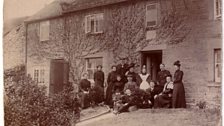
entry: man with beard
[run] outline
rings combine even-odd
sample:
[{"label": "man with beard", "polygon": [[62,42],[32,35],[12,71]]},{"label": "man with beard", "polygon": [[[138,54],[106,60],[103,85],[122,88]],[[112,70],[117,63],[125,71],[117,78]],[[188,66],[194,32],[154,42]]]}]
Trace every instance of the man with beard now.
[{"label": "man with beard", "polygon": [[128,82],[127,81],[127,77],[126,79],[125,73],[128,71],[129,67],[127,63],[126,64],[127,60],[126,58],[122,58],[124,59],[120,59],[122,60],[120,65],[119,63],[117,66],[117,73],[121,76],[122,80],[120,80],[124,83]]}]

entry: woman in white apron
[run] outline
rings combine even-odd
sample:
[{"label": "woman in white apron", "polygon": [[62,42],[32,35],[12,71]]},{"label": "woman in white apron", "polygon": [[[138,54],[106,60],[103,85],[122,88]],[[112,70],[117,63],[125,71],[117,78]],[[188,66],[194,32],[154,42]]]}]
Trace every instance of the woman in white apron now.
[{"label": "woman in white apron", "polygon": [[151,78],[150,74],[147,73],[146,66],[144,65],[140,74],[139,75],[141,79],[140,83],[141,81],[140,85],[140,89],[145,90],[151,87],[150,86],[149,84],[151,80]]}]

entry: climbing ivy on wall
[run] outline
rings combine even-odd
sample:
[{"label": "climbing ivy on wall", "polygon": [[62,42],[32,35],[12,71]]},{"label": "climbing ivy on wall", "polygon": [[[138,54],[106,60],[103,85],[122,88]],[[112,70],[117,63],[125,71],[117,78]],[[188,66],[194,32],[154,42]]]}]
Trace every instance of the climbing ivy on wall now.
[{"label": "climbing ivy on wall", "polygon": [[184,41],[191,29],[190,25],[188,24],[189,14],[189,9],[187,5],[188,1],[182,0],[158,0],[160,6],[160,10],[161,16],[158,24],[155,29],[157,33],[156,38],[151,40],[145,40],[145,35],[147,30],[145,27],[145,20],[146,16],[145,9],[145,2],[132,1],[125,5],[120,4],[109,7],[104,9],[105,15],[105,21],[104,32],[101,34],[85,34],[84,27],[85,26],[84,21],[85,13],[79,13],[67,15],[64,22],[64,30],[65,30],[63,42],[66,57],[70,64],[71,72],[70,70],[73,80],[78,81],[81,77],[81,75],[85,69],[85,63],[83,59],[85,56],[98,53],[106,50],[113,53],[114,64],[118,62],[123,58],[127,58],[129,63],[133,62],[139,65],[139,53],[137,50],[145,47],[149,43],[161,43],[176,44]]}]

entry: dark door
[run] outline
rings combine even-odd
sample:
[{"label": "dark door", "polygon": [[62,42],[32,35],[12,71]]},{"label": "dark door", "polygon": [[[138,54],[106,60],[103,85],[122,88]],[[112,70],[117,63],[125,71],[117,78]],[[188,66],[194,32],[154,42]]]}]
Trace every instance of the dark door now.
[{"label": "dark door", "polygon": [[158,72],[160,71],[160,67],[159,67],[162,62],[162,51],[160,50],[156,51],[152,51],[142,52],[142,64],[140,65],[144,66],[142,65],[146,65],[147,71],[151,76],[151,79],[155,81],[157,77]]},{"label": "dark door", "polygon": [[66,62],[62,59],[58,59],[54,60],[51,60],[50,67],[50,94],[55,94],[61,92],[66,84],[68,84],[69,68],[68,62]]}]

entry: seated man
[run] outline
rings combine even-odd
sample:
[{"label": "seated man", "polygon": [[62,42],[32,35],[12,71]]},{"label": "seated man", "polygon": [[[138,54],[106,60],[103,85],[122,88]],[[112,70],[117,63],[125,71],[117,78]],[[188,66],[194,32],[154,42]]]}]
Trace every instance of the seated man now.
[{"label": "seated man", "polygon": [[118,107],[118,110],[113,113],[118,114],[122,112],[128,112],[136,110],[138,105],[138,97],[132,93],[130,89],[126,89],[125,92],[125,93],[121,98],[121,100],[120,100],[118,105],[120,105],[116,107]]},{"label": "seated man", "polygon": [[152,102],[150,103],[153,107],[154,103],[154,97],[157,93],[158,95],[157,87],[156,89],[155,83],[156,82],[152,81],[151,80],[150,85],[148,89],[146,89],[147,96],[149,100],[149,102]]},{"label": "seated man", "polygon": [[79,87],[80,91],[79,92],[81,100],[81,107],[84,109],[90,106],[91,103],[90,100],[91,99],[89,94],[90,92],[91,84],[89,80],[87,80],[88,76],[88,75],[89,74],[85,73],[84,72],[83,77],[80,82],[79,85],[80,89]]},{"label": "seated man", "polygon": [[164,84],[164,88],[163,90],[159,95],[155,95],[155,103],[154,107],[157,108],[171,108],[172,93],[173,89],[173,83],[171,79],[172,78],[171,75],[169,75],[166,77],[166,81],[167,81],[165,85]]}]

